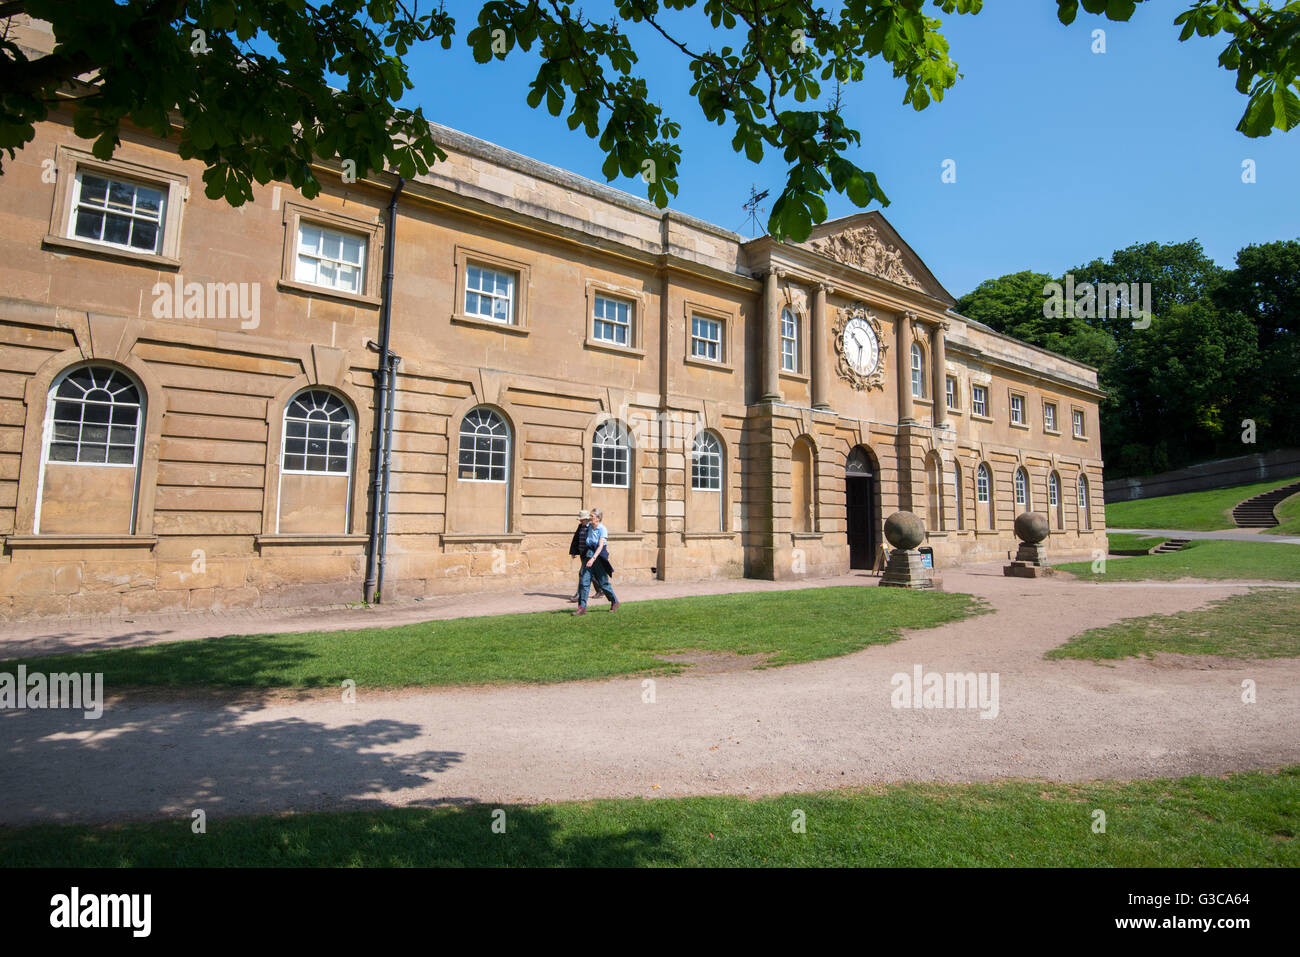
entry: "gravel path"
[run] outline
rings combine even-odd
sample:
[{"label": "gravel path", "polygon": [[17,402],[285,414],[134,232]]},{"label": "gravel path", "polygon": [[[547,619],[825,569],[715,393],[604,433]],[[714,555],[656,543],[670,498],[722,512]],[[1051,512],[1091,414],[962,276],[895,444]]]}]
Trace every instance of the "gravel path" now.
[{"label": "gravel path", "polygon": [[1198,531],[1167,529],[1146,529],[1108,528],[1107,532],[1137,534],[1147,536],[1159,536],[1167,538],[1183,538],[1191,540],[1215,540],[1268,542],[1282,544],[1300,544],[1300,537],[1271,534],[1270,530],[1259,528],[1232,529],[1213,531]]},{"label": "gravel path", "polygon": [[[1300,762],[1300,660],[1233,661],[1169,656],[1108,667],[1086,662],[1046,661],[1041,655],[1077,632],[1128,617],[1194,608],[1248,587],[1221,583],[1090,584],[1067,579],[1009,580],[993,565],[945,571],[945,588],[986,597],[996,611],[841,658],[762,671],[736,670],[656,679],[654,703],[643,703],[642,678],[544,686],[392,692],[358,691],[354,705],[333,696],[280,696],[238,701],[206,695],[114,701],[98,722],[64,711],[0,712],[0,745],[5,777],[0,823],[169,816],[186,819],[195,807],[210,816],[295,809],[733,793],[755,795],[903,780],[973,781],[1012,777],[1076,780],[1214,773]],[[926,671],[998,673],[1000,713],[990,721],[975,711],[891,708],[891,676],[920,664]],[[1249,677],[1258,687],[1258,704],[1242,704],[1241,683]]]}]

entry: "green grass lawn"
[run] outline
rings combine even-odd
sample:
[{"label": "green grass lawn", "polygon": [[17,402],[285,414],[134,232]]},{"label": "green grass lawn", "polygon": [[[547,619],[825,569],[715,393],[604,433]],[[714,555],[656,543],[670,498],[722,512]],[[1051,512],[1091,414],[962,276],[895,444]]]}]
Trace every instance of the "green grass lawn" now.
[{"label": "green grass lawn", "polygon": [[1248,498],[1296,482],[1297,477],[1219,489],[1109,504],[1105,506],[1107,526],[1116,528],[1175,529],[1207,531],[1236,528],[1230,514],[1233,507]]},{"label": "green grass lawn", "polygon": [[1279,521],[1279,526],[1266,530],[1265,534],[1300,536],[1300,492],[1285,499],[1275,507],[1274,512]]},{"label": "green grass lawn", "polygon": [[1164,536],[1147,536],[1131,533],[1120,533],[1107,531],[1108,550],[1113,553],[1123,551],[1135,551],[1139,550],[1148,551],[1168,539]]},{"label": "green grass lawn", "polygon": [[1180,551],[1166,554],[1130,557],[1111,557],[1106,560],[1103,573],[1093,574],[1091,561],[1065,563],[1054,566],[1059,570],[1072,573],[1082,578],[1095,581],[1174,580],[1186,577],[1237,580],[1300,581],[1300,546],[1283,543],[1261,543],[1232,541],[1198,540],[1191,542]]},{"label": "green grass lawn", "polygon": [[[1073,785],[1023,781],[962,785],[908,784],[879,789],[798,794],[752,801],[740,798],[638,799],[505,807],[505,833],[492,832],[492,804],[453,808],[412,808],[232,818],[208,817],[206,834],[191,834],[189,818],[102,828],[55,825],[0,830],[0,859],[9,867],[566,866],[960,866],[1205,867],[1300,866],[1300,766],[1273,772]],[[1105,811],[1105,833],[1093,833],[1094,810]],[[794,833],[795,811],[804,812],[806,833]]]},{"label": "green grass lawn", "polygon": [[1262,589],[1243,595],[1231,596],[1201,610],[1128,619],[1074,636],[1063,645],[1048,652],[1045,657],[1055,659],[1069,658],[1099,660],[1142,656],[1153,657],[1157,652],[1242,658],[1300,657],[1300,591],[1285,589]]},{"label": "green grass lawn", "polygon": [[979,612],[982,604],[970,595],[850,586],[644,601],[622,605],[616,614],[594,603],[586,617],[574,619],[569,610],[428,622],[391,628],[293,634],[234,636],[0,663],[9,672],[22,662],[32,671],[103,672],[106,687],[192,686],[309,688],[335,686],[350,678],[360,687],[384,687],[556,682],[641,673],[673,673],[684,668],[656,657],[691,650],[770,655],[765,664],[778,665],[843,655],[871,645],[899,640],[902,628],[925,629]]}]

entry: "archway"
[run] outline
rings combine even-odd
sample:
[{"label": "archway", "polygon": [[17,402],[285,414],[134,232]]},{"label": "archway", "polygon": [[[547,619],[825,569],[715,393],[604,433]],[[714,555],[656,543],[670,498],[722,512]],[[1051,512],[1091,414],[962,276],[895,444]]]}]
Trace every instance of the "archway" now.
[{"label": "archway", "polygon": [[850,556],[850,569],[872,569],[879,547],[881,525],[879,492],[879,469],[875,458],[869,449],[858,445],[849,452],[845,470],[846,496],[846,527]]}]

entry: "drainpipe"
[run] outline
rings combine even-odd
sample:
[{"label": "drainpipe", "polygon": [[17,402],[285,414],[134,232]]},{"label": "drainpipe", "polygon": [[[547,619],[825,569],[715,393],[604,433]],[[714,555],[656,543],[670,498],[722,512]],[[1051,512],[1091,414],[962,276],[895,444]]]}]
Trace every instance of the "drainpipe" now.
[{"label": "drainpipe", "polygon": [[384,591],[386,560],[387,532],[389,509],[389,483],[391,468],[391,453],[395,399],[394,395],[397,370],[402,358],[390,352],[387,376],[387,395],[381,494],[382,504],[379,515],[379,541],[377,579],[375,590],[377,602],[382,603]]},{"label": "drainpipe", "polygon": [[397,203],[406,181],[399,175],[388,206],[384,272],[382,285],[379,341],[377,345],[378,357],[375,379],[375,446],[371,474],[371,524],[368,543],[366,576],[363,588],[364,601],[374,603],[377,595],[382,600],[378,587],[386,546],[386,524],[388,476],[390,456],[392,416],[390,407],[395,365],[390,349],[391,307],[396,237],[396,213]]}]

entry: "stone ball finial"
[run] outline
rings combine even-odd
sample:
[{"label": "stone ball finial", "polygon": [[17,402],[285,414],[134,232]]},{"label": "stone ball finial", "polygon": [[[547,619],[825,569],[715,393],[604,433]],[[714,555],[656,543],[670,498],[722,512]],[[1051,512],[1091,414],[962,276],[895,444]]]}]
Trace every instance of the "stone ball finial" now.
[{"label": "stone ball finial", "polygon": [[885,522],[884,529],[886,538],[893,547],[901,549],[914,549],[925,539],[925,527],[921,518],[911,512],[899,511],[890,515]]},{"label": "stone ball finial", "polygon": [[1030,545],[1041,543],[1049,534],[1049,523],[1046,515],[1036,512],[1025,512],[1016,517],[1014,524],[1014,532],[1018,539]]}]

